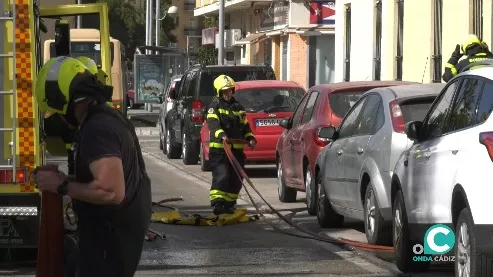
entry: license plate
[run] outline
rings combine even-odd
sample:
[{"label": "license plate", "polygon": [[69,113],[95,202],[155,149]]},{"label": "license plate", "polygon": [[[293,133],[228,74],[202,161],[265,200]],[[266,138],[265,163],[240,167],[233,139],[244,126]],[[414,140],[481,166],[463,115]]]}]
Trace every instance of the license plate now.
[{"label": "license plate", "polygon": [[278,126],[280,121],[283,119],[257,119],[256,122],[256,126],[260,127],[269,126]]}]

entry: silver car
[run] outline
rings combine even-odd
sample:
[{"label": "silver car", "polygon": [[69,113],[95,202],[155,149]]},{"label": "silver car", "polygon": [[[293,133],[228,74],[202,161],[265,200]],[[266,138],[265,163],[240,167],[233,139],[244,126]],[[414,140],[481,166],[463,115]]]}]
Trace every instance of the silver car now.
[{"label": "silver car", "polygon": [[434,100],[445,84],[413,84],[406,85],[372,89],[364,94],[345,116],[338,129],[331,127],[322,128],[319,132],[319,137],[333,141],[322,150],[317,159],[316,166],[317,214],[319,224],[323,227],[336,227],[342,225],[345,216],[351,218],[364,221],[366,234],[369,244],[392,244],[391,230],[392,208],[390,197],[390,185],[394,167],[401,153],[411,146],[412,142],[404,132],[404,124],[411,121],[422,120]]},{"label": "silver car", "polygon": [[162,100],[160,112],[157,123],[157,127],[159,128],[159,135],[160,139],[159,146],[163,153],[166,153],[166,150],[164,138],[166,127],[165,125],[168,111],[173,108],[173,101],[170,97],[170,93],[175,92],[177,87],[177,83],[181,81],[183,75],[175,75],[171,77],[170,81],[167,86],[166,90],[164,92],[160,97]]}]

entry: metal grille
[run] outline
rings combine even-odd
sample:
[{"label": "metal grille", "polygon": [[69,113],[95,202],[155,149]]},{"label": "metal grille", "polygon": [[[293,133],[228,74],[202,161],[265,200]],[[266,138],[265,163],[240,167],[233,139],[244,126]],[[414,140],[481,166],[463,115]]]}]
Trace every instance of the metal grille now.
[{"label": "metal grille", "polygon": [[483,38],[483,0],[473,0],[472,3],[473,3],[472,8],[472,32],[476,35],[481,39]]},{"label": "metal grille", "polygon": [[345,17],[345,48],[344,69],[344,81],[348,82],[350,79],[350,62],[351,40],[351,7],[349,3],[347,6],[346,4]]},{"label": "metal grille", "polygon": [[442,67],[442,9],[442,0],[434,0],[434,53],[432,57],[433,63],[433,83],[441,83]]},{"label": "metal grille", "polygon": [[404,28],[403,30],[404,20],[404,0],[398,0],[396,1],[397,5],[397,51],[395,59],[396,61],[396,76],[395,80],[400,81],[402,80],[403,72],[403,36]]},{"label": "metal grille", "polygon": [[382,49],[381,45],[382,37],[382,2],[381,0],[377,0],[375,6],[376,20],[375,41],[375,46],[374,69],[374,80],[381,80],[381,54]]}]

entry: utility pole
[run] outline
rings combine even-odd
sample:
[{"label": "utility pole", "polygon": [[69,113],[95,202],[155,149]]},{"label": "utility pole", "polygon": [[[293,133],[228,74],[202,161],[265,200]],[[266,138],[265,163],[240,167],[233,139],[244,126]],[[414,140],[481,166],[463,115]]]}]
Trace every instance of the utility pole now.
[{"label": "utility pole", "polygon": [[[76,28],[78,29],[82,28],[81,23],[81,15],[79,15],[77,16],[77,20],[76,24],[77,24]],[[77,0],[77,4],[80,5],[82,4],[82,0]]]},{"label": "utility pole", "polygon": [[154,9],[153,6],[154,3],[152,2],[155,0],[149,0],[149,23],[148,21],[149,29],[149,40],[147,45],[150,46],[152,46],[153,30],[152,26],[153,10]]},{"label": "utility pole", "polygon": [[224,63],[224,43],[225,17],[224,13],[225,5],[225,0],[220,0],[219,11],[219,31],[218,38],[219,42],[218,49],[218,65],[223,65]]},{"label": "utility pole", "polygon": [[[148,45],[149,43],[149,27],[150,17],[149,19],[150,12],[150,8],[149,4],[151,0],[146,0],[146,26],[145,33],[146,31],[145,40],[145,44]],[[146,54],[148,54],[148,52],[146,49]]]},{"label": "utility pole", "polygon": [[[159,46],[160,44],[160,25],[161,21],[159,20],[160,18],[160,13],[161,15],[160,9],[161,5],[160,0],[156,0],[156,7],[155,26],[155,46]],[[156,54],[158,53],[156,50]]]}]

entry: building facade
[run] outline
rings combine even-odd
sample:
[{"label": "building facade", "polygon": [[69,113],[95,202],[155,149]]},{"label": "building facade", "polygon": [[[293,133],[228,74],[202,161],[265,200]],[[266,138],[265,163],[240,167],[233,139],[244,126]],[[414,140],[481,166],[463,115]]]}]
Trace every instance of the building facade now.
[{"label": "building facade", "polygon": [[194,16],[195,0],[173,0],[172,5],[178,7],[178,13],[175,19],[177,24],[176,28],[172,32],[177,38],[176,46],[182,49],[188,49],[190,55],[195,55],[198,48],[201,44],[202,24],[202,20],[200,20]]},{"label": "building facade", "polygon": [[[278,79],[294,81],[305,87],[309,87],[317,84],[333,82],[334,77],[335,11],[335,1],[264,1],[237,0],[225,2],[225,26],[227,30],[225,36],[225,50],[226,62],[238,64],[268,64],[272,66]],[[198,17],[218,16],[219,0],[197,0],[194,15]],[[207,39],[203,34],[203,44],[214,43],[215,39]]]},{"label": "building facade", "polygon": [[493,0],[475,0],[455,1],[433,0],[338,0],[336,4],[336,24],[335,75],[335,81],[388,80],[400,80],[422,82],[440,82],[444,66],[457,44],[461,44],[468,34],[473,33],[482,38],[488,45],[492,45],[492,20],[483,20],[483,18],[492,18]]}]

